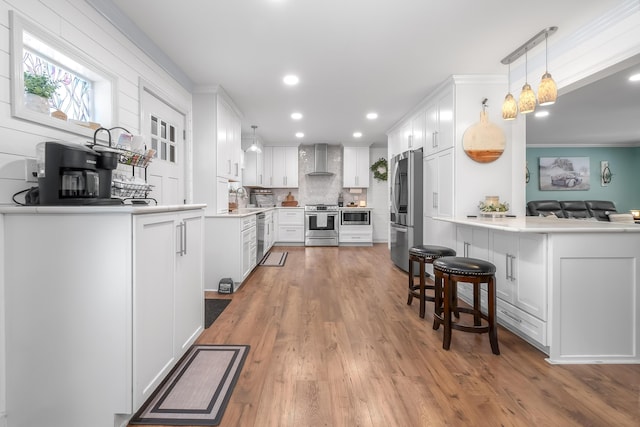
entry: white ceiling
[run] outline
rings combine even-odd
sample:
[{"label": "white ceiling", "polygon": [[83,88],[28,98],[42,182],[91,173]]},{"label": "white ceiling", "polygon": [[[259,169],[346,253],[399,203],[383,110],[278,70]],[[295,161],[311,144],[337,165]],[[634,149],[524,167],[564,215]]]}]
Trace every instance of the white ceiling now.
[{"label": "white ceiling", "polygon": [[[250,134],[252,123],[258,126],[258,134],[270,145],[324,142],[368,145],[386,143],[386,131],[450,74],[508,73],[499,61],[545,27],[558,26],[559,30],[553,38],[562,38],[595,19],[621,2],[614,0],[539,0],[528,3],[504,0],[229,0],[182,0],[178,1],[136,0],[88,0],[92,3],[115,5],[187,76],[194,88],[221,84],[243,113],[243,133]],[[282,76],[293,72],[301,78],[298,87],[288,87],[282,84]],[[305,117],[296,123],[289,117],[293,111],[301,111]],[[364,115],[375,110],[380,116],[376,121],[368,121]],[[358,142],[352,136],[354,130],[364,133]],[[298,140],[294,135],[298,130],[305,133],[304,139]],[[550,37],[550,64],[553,59]]]}]

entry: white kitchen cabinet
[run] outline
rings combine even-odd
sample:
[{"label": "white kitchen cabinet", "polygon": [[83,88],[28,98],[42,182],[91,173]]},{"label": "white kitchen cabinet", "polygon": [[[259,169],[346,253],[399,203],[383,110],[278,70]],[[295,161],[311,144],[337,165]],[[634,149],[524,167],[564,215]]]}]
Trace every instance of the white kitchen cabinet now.
[{"label": "white kitchen cabinet", "polygon": [[222,207],[228,204],[228,193],[221,194],[218,180],[241,181],[242,154],[241,145],[241,114],[231,99],[219,86],[215,91],[205,92],[197,92],[193,94],[193,197],[195,202],[207,204],[207,212],[218,213],[222,212]]},{"label": "white kitchen cabinet", "polygon": [[[547,344],[546,324],[547,314],[547,282],[546,237],[540,234],[503,232],[480,227],[457,225],[456,230],[457,241],[456,246],[457,255],[488,260],[496,266],[496,291],[498,300],[497,311],[498,321],[516,333],[524,336],[531,342],[543,349]],[[472,301],[472,289],[469,284],[461,283],[458,287],[458,296],[469,303]],[[486,292],[484,289],[481,293],[481,306],[486,312],[487,304]]]},{"label": "white kitchen cabinet", "polygon": [[265,146],[263,150],[263,176],[264,174],[263,181],[263,186],[269,188],[273,187],[274,180],[273,177],[273,146]]},{"label": "white kitchen cabinet", "polygon": [[202,212],[193,213],[138,215],[134,216],[134,274],[133,297],[134,308],[133,327],[133,403],[136,408],[142,405],[197,337],[202,328],[204,297],[202,283]]},{"label": "white kitchen cabinet", "polygon": [[369,180],[370,172],[369,165],[370,161],[369,154],[369,147],[344,147],[343,164],[343,187],[348,188],[365,188],[369,187]]},{"label": "white kitchen cabinet", "polygon": [[[63,425],[71,427],[90,425],[114,425],[115,414],[133,414],[193,341],[203,329],[202,248],[199,242],[202,207],[150,214],[135,214],[148,208],[38,207],[39,213],[14,207],[11,214],[4,213],[4,240],[13,249],[4,253],[4,271],[6,315],[6,371],[7,409],[12,425]],[[186,254],[181,256],[175,252],[180,245],[178,225],[187,222]],[[34,343],[47,351],[34,351]]]},{"label": "white kitchen cabinet", "polygon": [[229,183],[227,179],[223,177],[216,177],[216,193],[215,212],[219,214],[227,213],[229,209]]},{"label": "white kitchen cabinet", "polygon": [[256,231],[256,214],[240,216],[205,216],[204,239],[206,265],[204,265],[204,275],[205,289],[217,291],[219,282],[223,278],[230,278],[234,281],[236,289],[240,287],[256,265],[257,236]]},{"label": "white kitchen cabinet", "polygon": [[261,187],[266,186],[266,182],[264,172],[264,155],[262,151],[246,151],[244,154],[244,167],[242,173],[242,186]]},{"label": "white kitchen cabinet", "polygon": [[521,234],[493,231],[491,235],[492,261],[496,267],[497,289],[497,297],[515,306],[531,315],[543,320],[547,320],[547,312],[546,308],[547,294],[546,242],[545,236],[540,234]]},{"label": "white kitchen cabinet", "polygon": [[425,112],[421,111],[411,119],[411,133],[410,138],[408,142],[408,150],[415,150],[423,147],[425,142],[426,121],[426,117]]},{"label": "white kitchen cabinet", "polygon": [[454,154],[454,150],[447,150],[423,158],[423,215],[427,217],[452,217],[454,212],[453,199],[453,180]]},{"label": "white kitchen cabinet", "polygon": [[452,85],[443,88],[433,96],[432,100],[427,106],[425,112],[424,143],[424,152],[426,156],[454,146],[454,93]]},{"label": "white kitchen cabinet", "polygon": [[274,213],[273,209],[265,212],[265,225],[264,223],[265,228],[264,243],[264,255],[268,252],[275,243],[275,234]]},{"label": "white kitchen cabinet", "polygon": [[305,223],[304,208],[277,208],[278,216],[277,235],[276,242],[281,243],[304,243]]},{"label": "white kitchen cabinet", "polygon": [[275,188],[298,188],[298,147],[283,147],[273,146],[271,154],[272,165],[271,174],[271,184],[268,186]]},{"label": "white kitchen cabinet", "polygon": [[390,158],[402,152],[402,129],[398,128],[388,133],[388,157]]},{"label": "white kitchen cabinet", "polygon": [[371,246],[373,243],[373,228],[371,224],[367,225],[340,225],[339,232],[339,245],[348,245]]}]

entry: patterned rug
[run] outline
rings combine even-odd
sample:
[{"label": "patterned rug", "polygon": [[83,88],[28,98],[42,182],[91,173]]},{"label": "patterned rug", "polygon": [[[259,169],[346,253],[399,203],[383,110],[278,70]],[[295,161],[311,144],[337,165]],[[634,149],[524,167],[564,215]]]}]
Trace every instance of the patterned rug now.
[{"label": "patterned rug", "polygon": [[260,266],[271,266],[280,267],[284,266],[287,258],[288,252],[270,252],[266,255],[265,255],[259,263]]},{"label": "patterned rug", "polygon": [[129,424],[146,425],[189,426],[214,426],[219,425],[249,350],[249,345],[194,345],[190,349],[131,420]]}]

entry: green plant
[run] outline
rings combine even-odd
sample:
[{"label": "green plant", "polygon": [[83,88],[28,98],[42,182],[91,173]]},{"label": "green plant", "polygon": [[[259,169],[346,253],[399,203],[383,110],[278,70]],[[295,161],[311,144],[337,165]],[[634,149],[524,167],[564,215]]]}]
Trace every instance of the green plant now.
[{"label": "green plant", "polygon": [[509,209],[509,205],[507,202],[495,204],[488,204],[484,202],[481,201],[478,206],[479,210],[482,212],[507,212]]},{"label": "green plant", "polygon": [[381,158],[371,165],[370,169],[373,173],[375,179],[382,181],[386,181],[388,176],[388,168],[387,159]]},{"label": "green plant", "polygon": [[26,93],[30,93],[49,99],[55,93],[60,83],[45,75],[36,75],[28,72],[24,72],[24,87]]}]

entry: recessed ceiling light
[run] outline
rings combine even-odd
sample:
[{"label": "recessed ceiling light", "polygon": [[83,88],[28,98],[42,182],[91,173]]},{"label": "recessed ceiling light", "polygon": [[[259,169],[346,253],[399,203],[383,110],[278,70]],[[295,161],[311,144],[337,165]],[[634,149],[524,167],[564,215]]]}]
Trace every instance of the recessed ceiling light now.
[{"label": "recessed ceiling light", "polygon": [[291,114],[291,118],[295,120],[300,120],[303,116],[302,114],[298,112],[295,112]]},{"label": "recessed ceiling light", "polygon": [[637,82],[640,81],[640,72],[629,77],[629,81],[633,82]]},{"label": "recessed ceiling light", "polygon": [[298,138],[302,138],[304,137],[304,133],[302,132],[298,132],[294,135]]},{"label": "recessed ceiling light", "polygon": [[549,116],[549,111],[543,110],[541,111],[539,111],[534,114],[536,116],[534,117],[540,118]]},{"label": "recessed ceiling light", "polygon": [[373,112],[366,114],[366,118],[370,120],[373,120],[378,118],[378,114],[374,112]]},{"label": "recessed ceiling light", "polygon": [[299,79],[297,76],[293,75],[287,75],[283,78],[283,82],[288,85],[295,85],[299,83]]},{"label": "recessed ceiling light", "polygon": [[358,138],[362,137],[362,133],[360,132],[354,132],[353,135],[354,138]]}]

